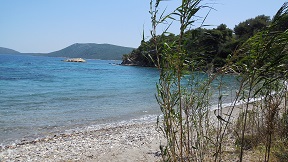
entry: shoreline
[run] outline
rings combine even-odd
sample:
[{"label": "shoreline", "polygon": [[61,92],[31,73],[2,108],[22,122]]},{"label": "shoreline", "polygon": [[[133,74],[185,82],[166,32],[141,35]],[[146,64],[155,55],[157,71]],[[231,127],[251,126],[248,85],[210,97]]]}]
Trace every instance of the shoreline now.
[{"label": "shoreline", "polygon": [[102,128],[98,130],[91,130],[69,134],[62,134],[35,140],[20,143],[13,146],[6,146],[4,149],[0,150],[0,161],[124,161],[157,161],[161,159],[159,145],[160,147],[160,135],[156,130],[156,122],[152,122],[129,124],[107,128]]},{"label": "shoreline", "polygon": [[[162,133],[156,131],[156,119],[150,118],[145,119],[136,119],[129,122],[126,121],[108,124],[103,126],[97,125],[100,127],[86,127],[86,129],[75,130],[70,132],[57,134],[29,141],[24,141],[10,145],[0,149],[0,161],[132,161],[161,161],[162,159],[160,149],[161,144],[166,143]],[[228,111],[229,107],[225,107],[222,111]],[[215,110],[211,110],[211,115],[212,115]]]},{"label": "shoreline", "polygon": [[64,135],[71,136],[69,135],[75,134],[91,132],[97,131],[105,129],[112,129],[118,127],[128,126],[132,125],[143,124],[152,123],[156,121],[158,115],[160,114],[146,114],[148,115],[143,115],[135,118],[131,118],[126,120],[122,119],[122,120],[118,119],[114,121],[110,120],[98,122],[92,121],[94,122],[83,124],[78,124],[74,126],[62,127],[61,126],[49,129],[48,131],[39,132],[35,134],[28,134],[19,138],[15,138],[2,141],[2,143],[0,143],[0,152],[5,149],[8,148],[13,147],[17,145],[23,145],[27,143],[31,143],[35,142],[40,141],[43,139],[49,139],[57,136]]},{"label": "shoreline", "polygon": [[[17,144],[8,146],[4,148],[0,149],[0,161],[86,161],[126,161],[130,162],[139,161],[162,161],[160,145],[166,142],[162,132],[158,132],[156,129],[156,119],[148,118],[145,120],[136,119],[129,122],[126,121],[111,123],[107,125],[97,125],[100,127],[87,127],[84,129],[77,130],[70,132],[33,140],[34,141],[23,141]],[[235,106],[231,117],[231,121],[234,121],[242,111],[244,104]],[[230,112],[231,106],[222,107],[223,116]],[[218,109],[210,110],[211,119],[217,121],[215,113]],[[229,139],[231,144],[236,139]],[[229,158],[229,155],[224,158]]]},{"label": "shoreline", "polygon": [[[166,143],[162,133],[156,131],[156,120],[155,116],[150,116],[146,118],[142,118],[126,121],[122,121],[113,123],[101,124],[93,126],[88,126],[82,129],[77,129],[67,130],[63,133],[55,134],[29,141],[23,141],[2,147],[0,147],[0,161],[132,161],[161,161],[162,157],[161,156],[160,147],[161,143]],[[222,108],[223,112],[227,112],[230,107],[229,106]],[[214,113],[215,109],[211,111],[212,118],[215,118]]]}]

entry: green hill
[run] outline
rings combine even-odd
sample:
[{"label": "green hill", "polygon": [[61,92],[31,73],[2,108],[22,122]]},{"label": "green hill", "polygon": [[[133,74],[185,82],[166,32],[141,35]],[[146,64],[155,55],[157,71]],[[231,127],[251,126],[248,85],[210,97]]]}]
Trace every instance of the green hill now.
[{"label": "green hill", "polygon": [[108,44],[103,44],[87,43],[79,44],[81,43],[77,43],[72,45],[58,51],[52,52],[47,54],[47,56],[60,57],[80,58],[93,59],[113,60],[121,60],[124,54],[126,54],[130,53],[133,49],[133,48],[119,46]]},{"label": "green hill", "polygon": [[13,50],[8,48],[0,47],[0,54],[20,54],[20,52]]}]

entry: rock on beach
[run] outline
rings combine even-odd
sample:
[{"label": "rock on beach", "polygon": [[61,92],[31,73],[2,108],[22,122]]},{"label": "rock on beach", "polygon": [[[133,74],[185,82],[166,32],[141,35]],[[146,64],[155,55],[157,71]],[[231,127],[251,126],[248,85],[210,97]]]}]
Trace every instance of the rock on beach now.
[{"label": "rock on beach", "polygon": [[82,58],[72,58],[64,60],[64,62],[85,62],[87,61]]}]

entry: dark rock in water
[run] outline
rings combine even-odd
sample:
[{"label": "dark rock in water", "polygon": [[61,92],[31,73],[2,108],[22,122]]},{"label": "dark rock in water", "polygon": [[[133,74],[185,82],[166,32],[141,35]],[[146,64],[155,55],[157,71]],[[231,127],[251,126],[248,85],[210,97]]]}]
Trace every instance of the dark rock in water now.
[{"label": "dark rock in water", "polygon": [[81,58],[72,58],[64,60],[64,62],[85,62],[87,61]]},{"label": "dark rock in water", "polygon": [[126,59],[124,59],[121,64],[121,65],[132,66],[137,66],[136,62],[133,61],[128,58]]},{"label": "dark rock in water", "polygon": [[143,62],[134,60],[129,58],[125,58],[127,59],[123,59],[120,65],[129,66],[139,66],[146,67],[150,67],[153,65],[149,65]]}]

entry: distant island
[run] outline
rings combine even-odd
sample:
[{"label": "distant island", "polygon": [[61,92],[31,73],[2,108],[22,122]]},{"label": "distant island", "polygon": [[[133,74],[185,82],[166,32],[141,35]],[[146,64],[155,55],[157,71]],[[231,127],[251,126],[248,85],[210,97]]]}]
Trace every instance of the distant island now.
[{"label": "distant island", "polygon": [[77,43],[72,45],[58,51],[52,52],[47,54],[47,56],[60,57],[80,58],[90,59],[94,59],[113,60],[121,60],[124,54],[126,54],[130,53],[133,49],[133,48],[119,46],[108,44],[103,44],[87,43],[79,44],[81,43]]},{"label": "distant island", "polygon": [[20,52],[13,50],[8,48],[0,47],[0,54],[20,54]]},{"label": "distant island", "polygon": [[124,54],[128,54],[132,52],[133,48],[114,45],[108,44],[85,43],[84,43],[76,43],[60,50],[54,52],[46,53],[22,53],[11,49],[0,47],[0,54],[23,54],[41,56],[60,57],[77,58],[92,59],[113,60],[122,60]]}]

